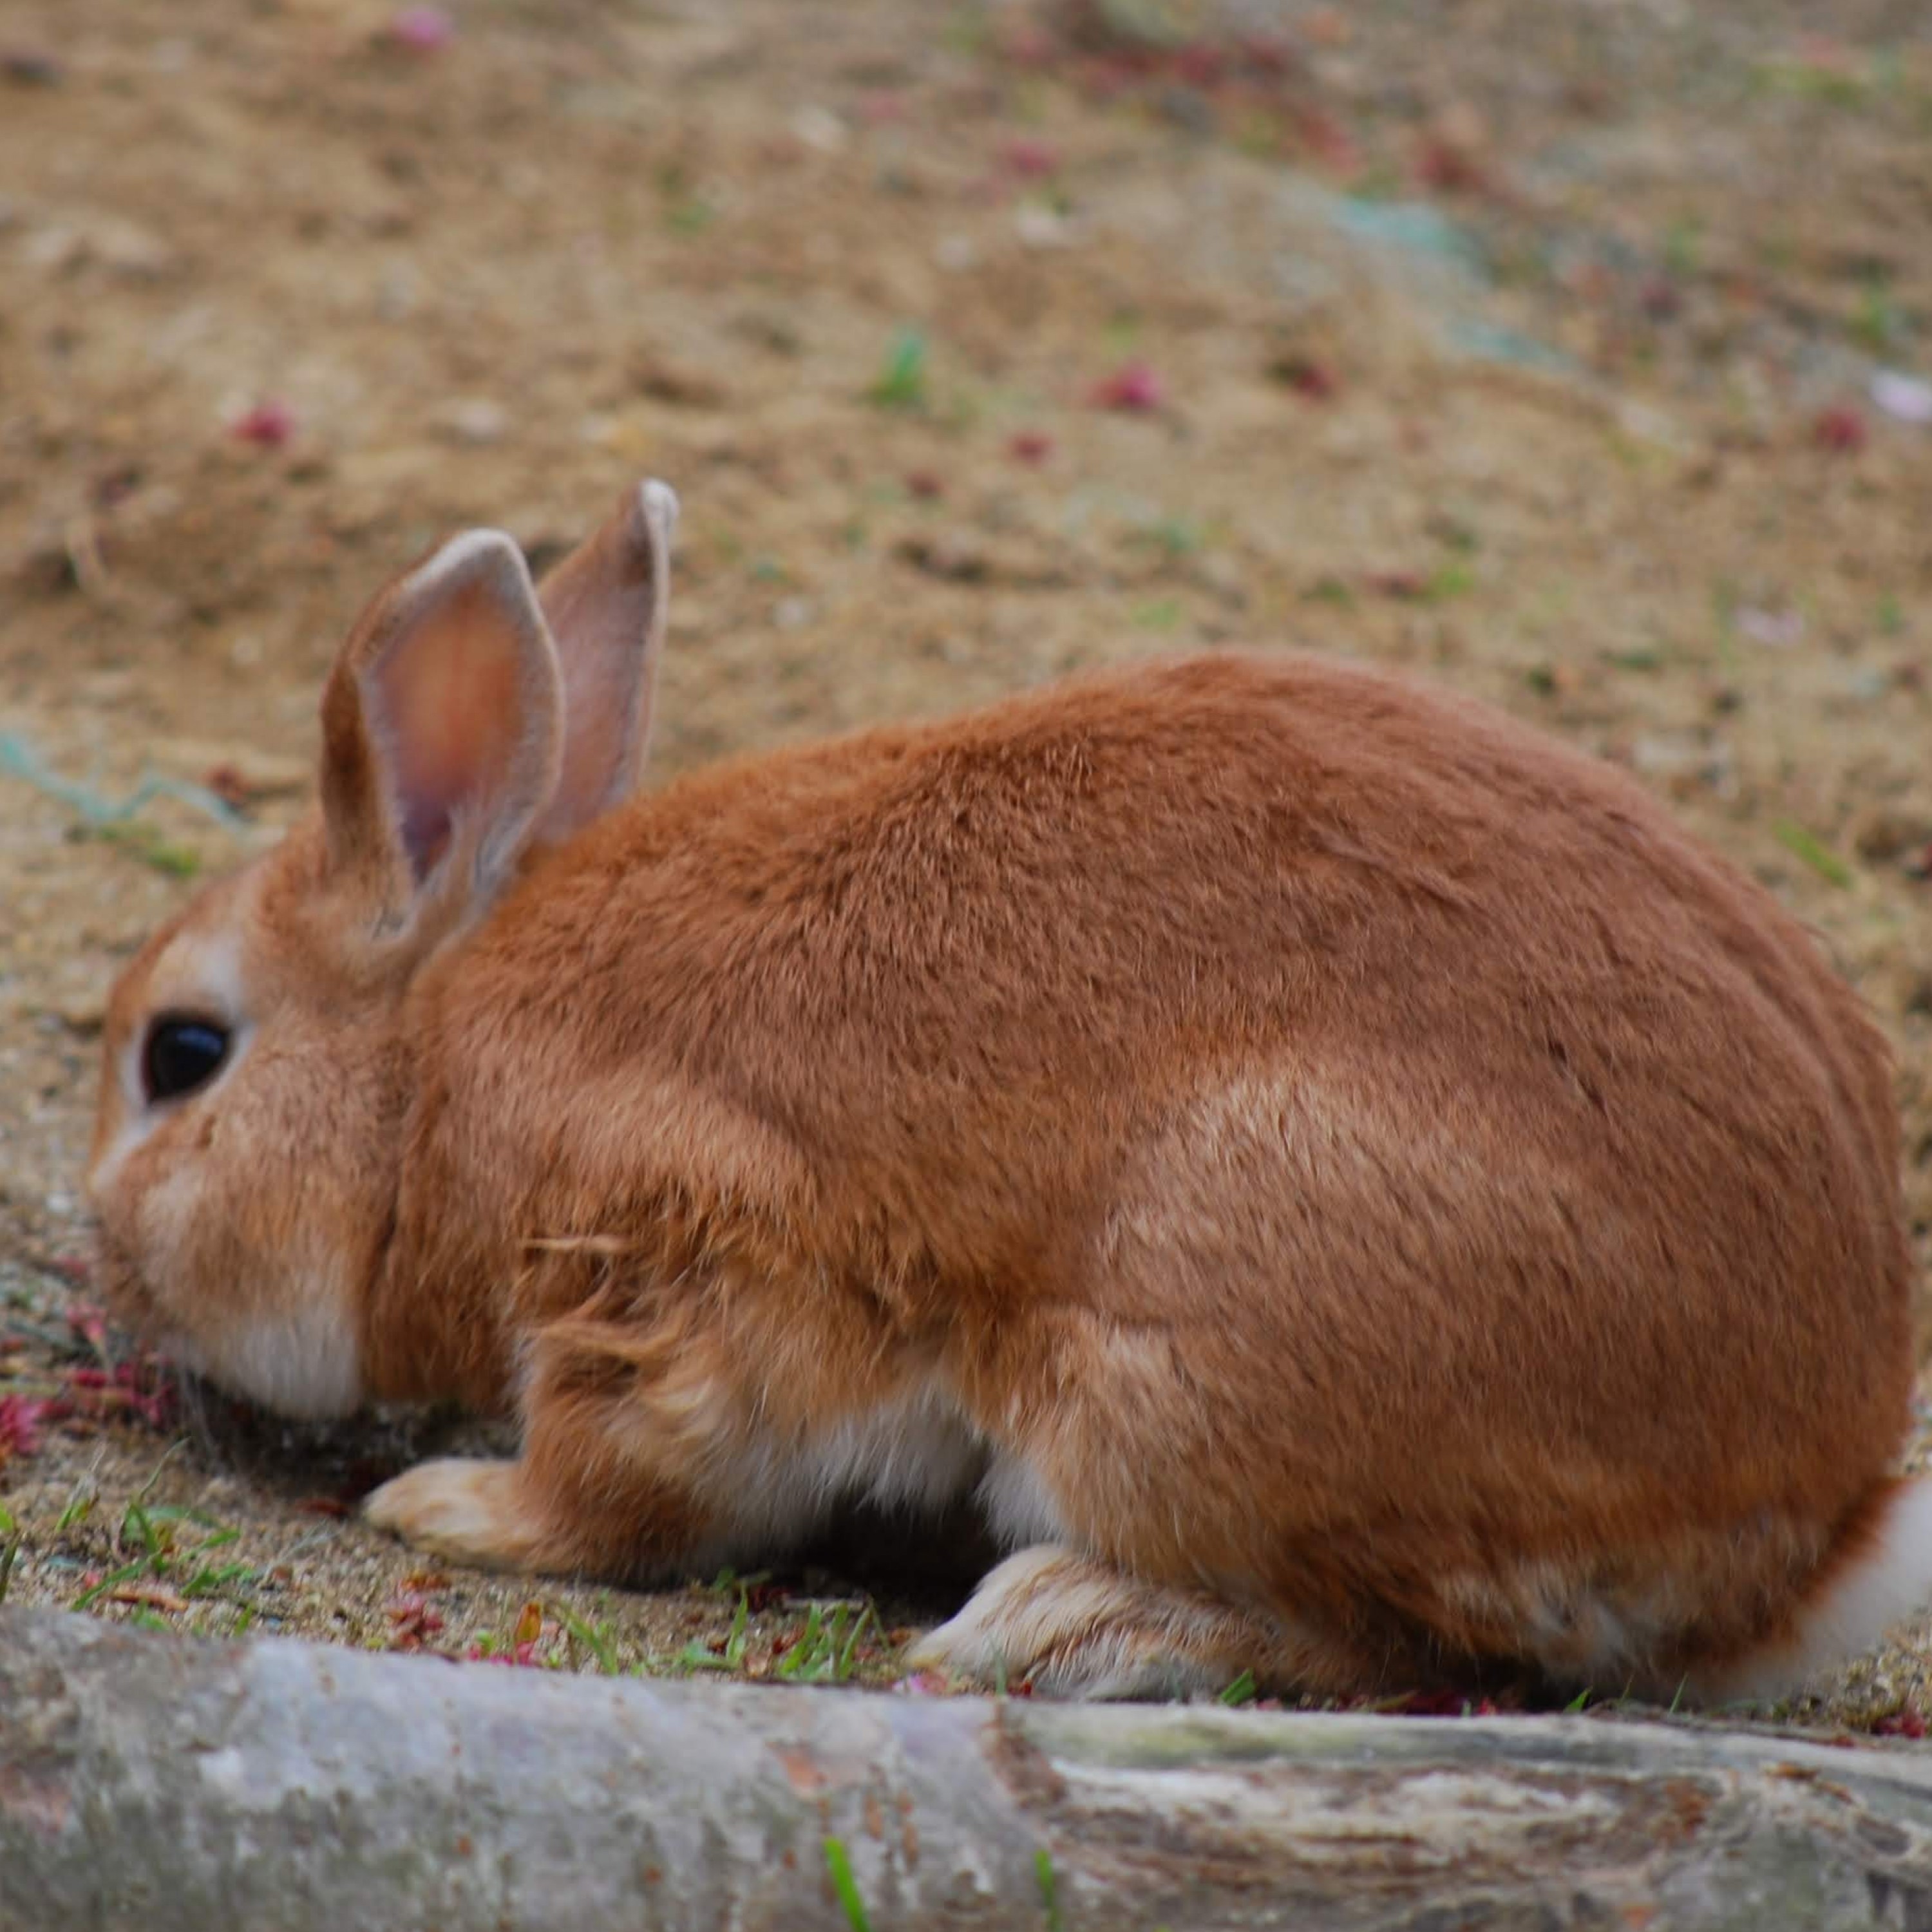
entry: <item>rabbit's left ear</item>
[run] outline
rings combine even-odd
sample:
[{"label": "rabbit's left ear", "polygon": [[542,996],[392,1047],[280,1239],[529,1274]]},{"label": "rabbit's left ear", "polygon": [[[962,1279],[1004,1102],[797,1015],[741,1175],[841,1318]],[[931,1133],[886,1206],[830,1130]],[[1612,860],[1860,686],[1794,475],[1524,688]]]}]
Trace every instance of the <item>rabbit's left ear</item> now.
[{"label": "rabbit's left ear", "polygon": [[538,594],[561,664],[564,744],[559,780],[536,830],[540,840],[560,841],[619,802],[634,789],[642,769],[652,716],[654,688],[667,618],[671,543],[679,514],[678,499],[668,484],[652,478],[627,494],[606,524],[546,577]]},{"label": "rabbit's left ear", "polygon": [[502,532],[478,529],[451,539],[426,562],[394,581],[368,608],[341,650],[324,695],[321,796],[331,863],[374,894],[387,918],[409,920],[431,887],[458,905],[489,898],[507,880],[557,788],[561,758],[562,680],[557,658],[520,550]]}]

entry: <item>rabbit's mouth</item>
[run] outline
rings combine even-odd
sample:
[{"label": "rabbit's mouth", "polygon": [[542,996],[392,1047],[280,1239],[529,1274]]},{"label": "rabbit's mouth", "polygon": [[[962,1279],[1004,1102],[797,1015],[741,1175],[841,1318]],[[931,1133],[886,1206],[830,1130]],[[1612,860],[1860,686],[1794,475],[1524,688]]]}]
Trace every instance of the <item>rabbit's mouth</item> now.
[{"label": "rabbit's mouth", "polygon": [[158,1306],[131,1256],[104,1226],[97,1223],[94,1232],[94,1276],[108,1313],[121,1325],[146,1330],[154,1322]]},{"label": "rabbit's mouth", "polygon": [[165,1318],[161,1305],[130,1252],[104,1226],[97,1225],[94,1234],[94,1276],[106,1312],[116,1325],[139,1336],[145,1343],[177,1367],[197,1372],[201,1351],[184,1331]]}]

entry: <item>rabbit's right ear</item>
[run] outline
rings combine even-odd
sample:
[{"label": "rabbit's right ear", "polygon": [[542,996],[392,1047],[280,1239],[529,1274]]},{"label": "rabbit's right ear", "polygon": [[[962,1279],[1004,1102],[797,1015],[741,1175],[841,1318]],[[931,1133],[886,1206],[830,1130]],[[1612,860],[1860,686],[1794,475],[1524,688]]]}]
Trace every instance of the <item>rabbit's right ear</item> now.
[{"label": "rabbit's right ear", "polygon": [[557,656],[520,550],[502,532],[477,530],[456,538],[379,595],[360,620],[340,652],[323,696],[321,797],[330,866],[373,898],[377,922],[387,928],[410,923],[429,892],[458,916],[490,898],[509,876],[556,788],[561,764],[562,681]]},{"label": "rabbit's right ear", "polygon": [[668,484],[650,478],[626,493],[604,526],[544,578],[539,598],[557,649],[563,680],[563,748],[559,782],[538,828],[538,838],[554,842],[566,838],[628,795],[638,783],[650,734],[656,677],[667,621],[671,544],[679,514],[678,498]]}]

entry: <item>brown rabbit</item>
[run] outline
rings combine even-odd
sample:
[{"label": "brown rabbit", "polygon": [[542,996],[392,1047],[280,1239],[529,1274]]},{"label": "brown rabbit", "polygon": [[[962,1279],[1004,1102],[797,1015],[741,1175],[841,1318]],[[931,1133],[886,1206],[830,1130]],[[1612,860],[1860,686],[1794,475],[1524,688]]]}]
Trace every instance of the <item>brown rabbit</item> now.
[{"label": "brown rabbit", "polygon": [[112,999],[91,1188],[118,1300],[182,1360],[267,1405],[301,1414],[450,1396],[519,1418],[518,1460],[427,1462],[374,1494],[372,1520],[458,1561],[640,1578],[700,1571],[795,1543],[842,1497],[923,1509],[973,1496],[1012,1554],[914,1659],[962,1678],[1113,1696],[1260,1682],[1334,1693],[1522,1668],[1559,1683],[1723,1696],[1795,1684],[1932,1595],[1932,1486],[1896,1478],[1914,1375],[1893,1103],[1882,1042],[1804,933],[1763,892],[1690,844],[1634,784],[1487,711],[1364,670],[1286,656],[1221,654],[1108,670],[937,725],[896,727],[716,767],[638,796],[676,499],[650,483],[538,590],[503,535],[460,536],[380,595],[348,638],[324,695],[320,807],[271,853],[202,896],[140,954]]}]

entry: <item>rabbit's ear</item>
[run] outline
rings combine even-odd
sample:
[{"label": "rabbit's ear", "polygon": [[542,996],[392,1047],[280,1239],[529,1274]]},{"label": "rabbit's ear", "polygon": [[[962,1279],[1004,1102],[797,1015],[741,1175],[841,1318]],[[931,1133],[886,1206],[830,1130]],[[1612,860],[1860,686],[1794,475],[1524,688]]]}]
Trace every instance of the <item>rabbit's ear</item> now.
[{"label": "rabbit's ear", "polygon": [[563,682],[563,752],[560,782],[538,826],[539,838],[562,840],[628,795],[638,782],[650,730],[654,687],[668,610],[671,542],[679,512],[678,497],[668,485],[652,478],[627,493],[604,526],[547,575],[538,594],[560,660]]},{"label": "rabbit's ear", "polygon": [[520,550],[502,532],[476,530],[454,538],[376,597],[344,646],[324,694],[322,801],[331,862],[370,884],[390,915],[406,918],[432,880],[461,905],[491,896],[509,874],[557,787],[561,742],[561,678],[556,656]]}]

